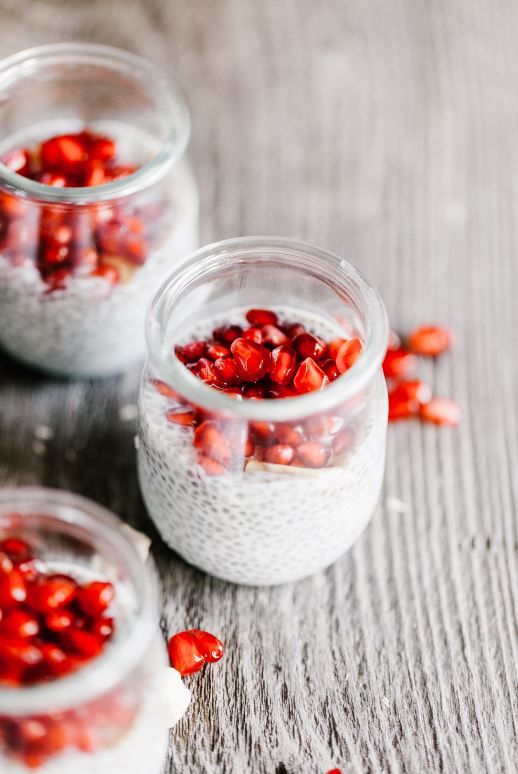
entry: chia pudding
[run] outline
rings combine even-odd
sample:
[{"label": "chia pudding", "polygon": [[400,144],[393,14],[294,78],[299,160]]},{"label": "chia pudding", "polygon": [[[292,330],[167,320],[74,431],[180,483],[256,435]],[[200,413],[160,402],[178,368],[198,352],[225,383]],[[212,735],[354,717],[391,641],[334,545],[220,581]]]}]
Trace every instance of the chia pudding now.
[{"label": "chia pudding", "polygon": [[[130,196],[92,204],[71,204],[66,197],[67,187],[62,189],[64,199],[58,204],[24,201],[10,193],[0,191],[0,345],[13,356],[30,365],[65,376],[103,376],[118,372],[143,358],[145,352],[144,319],[146,306],[159,279],[174,263],[197,247],[198,239],[198,206],[196,185],[189,164],[181,159],[161,184]],[[113,143],[117,151],[117,163],[103,169],[94,166],[79,183],[86,186],[126,180],[156,152],[156,142],[139,131],[125,129],[115,122],[103,121],[85,131],[75,123],[66,125],[68,134],[55,134],[65,128],[62,123],[33,130],[29,138],[13,138],[3,143],[0,152],[5,162],[21,174],[30,174],[16,167],[25,162],[13,150],[13,142],[18,142],[18,147],[40,148],[57,140],[73,141],[89,132],[88,139]],[[59,172],[32,172],[32,178],[58,188],[63,184]],[[72,183],[77,191],[77,177],[71,176]],[[88,164],[104,163],[93,157]]]},{"label": "chia pudding", "polygon": [[[354,543],[372,516],[380,491],[384,469],[387,402],[385,383],[380,369],[365,390],[353,400],[338,402],[333,409],[291,419],[261,422],[208,410],[174,389],[150,366],[144,375],[140,398],[138,449],[139,480],[145,503],[164,540],[187,561],[215,576],[237,583],[258,585],[283,583],[307,576],[331,564]],[[198,364],[215,357],[226,344],[225,332],[236,326],[237,336],[255,336],[242,307],[199,322],[165,345],[173,358],[173,349],[195,376],[209,383],[219,360]],[[277,334],[270,325],[267,335],[273,346],[284,341],[288,332],[288,348],[308,343],[304,336],[328,343],[309,379],[328,370],[330,381],[340,376],[328,358],[335,342],[349,342],[354,328],[343,318],[340,323],[301,308],[268,306],[278,320]],[[306,384],[296,377],[261,389],[264,378],[241,386],[227,380],[225,388],[216,382],[210,385],[229,392],[238,402],[294,396],[293,383],[300,391],[327,390],[325,384]],[[226,461],[216,443],[215,427],[225,437],[232,454]],[[188,363],[199,342],[210,342],[203,359]],[[288,320],[296,320],[301,338],[290,337]],[[202,432],[210,424],[212,437],[208,450]],[[306,376],[305,359],[298,368]]]}]

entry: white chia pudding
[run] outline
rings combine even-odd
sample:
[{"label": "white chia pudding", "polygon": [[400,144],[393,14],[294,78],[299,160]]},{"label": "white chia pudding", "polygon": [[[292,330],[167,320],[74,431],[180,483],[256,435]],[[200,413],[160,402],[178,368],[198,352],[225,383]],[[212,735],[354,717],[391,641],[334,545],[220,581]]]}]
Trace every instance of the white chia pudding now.
[{"label": "white chia pudding", "polygon": [[[175,405],[174,400],[159,392],[151,379],[145,378],[140,398],[140,417],[138,445],[139,480],[145,503],[164,540],[187,561],[213,575],[235,583],[258,585],[280,584],[310,575],[331,564],[354,543],[371,518],[379,496],[384,471],[387,405],[385,381],[380,371],[350,424],[353,440],[331,467],[313,468],[250,462],[241,470],[218,476],[208,475],[198,463],[193,441],[193,428],[170,423],[165,415]],[[324,320],[290,309],[288,318],[294,317],[319,336],[331,338],[345,333]],[[185,340],[200,339],[223,320],[213,320],[195,328]],[[228,313],[225,322],[239,322],[234,313]]]},{"label": "white chia pudding", "polygon": [[129,281],[113,286],[102,277],[86,276],[72,276],[65,288],[50,292],[34,263],[30,261],[15,267],[0,253],[0,345],[9,353],[25,363],[59,375],[85,377],[109,375],[120,371],[142,359],[145,353],[144,322],[146,306],[161,277],[172,265],[198,246],[198,194],[190,167],[184,162],[180,162],[172,179],[170,195],[172,217],[169,232],[159,248],[153,251],[143,266],[137,269]]}]

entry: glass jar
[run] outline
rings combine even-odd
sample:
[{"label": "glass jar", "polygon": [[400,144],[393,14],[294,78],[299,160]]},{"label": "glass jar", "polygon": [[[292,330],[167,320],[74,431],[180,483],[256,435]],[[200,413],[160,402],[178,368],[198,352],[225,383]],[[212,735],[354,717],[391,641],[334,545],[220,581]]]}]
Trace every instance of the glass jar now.
[{"label": "glass jar", "polygon": [[[61,375],[79,377],[101,376],[119,372],[145,356],[144,331],[145,308],[160,277],[180,258],[198,247],[198,193],[191,169],[184,155],[191,129],[187,107],[159,69],[135,55],[105,46],[76,43],[44,46],[19,53],[0,63],[0,236],[0,345],[15,357],[32,366]],[[95,146],[95,158],[68,160],[71,169],[89,173],[78,186],[56,173],[35,174],[34,165],[61,163],[51,148],[42,154],[42,142],[72,134],[83,137],[91,133],[114,142],[116,150],[108,175],[101,171],[106,146]],[[66,145],[59,145],[59,152],[71,152]]]},{"label": "glass jar", "polygon": [[[242,584],[278,584],[307,576],[333,563],[357,539],[373,514],[383,479],[387,420],[387,394],[380,366],[387,345],[388,327],[384,306],[376,291],[353,266],[328,252],[292,240],[256,237],[220,242],[200,250],[166,279],[154,298],[147,317],[148,362],[144,370],[139,403],[138,458],[140,485],[147,508],[166,542],[187,561],[213,575]],[[243,322],[246,308],[274,309],[280,319],[301,322],[306,329],[327,340],[357,337],[363,342],[363,351],[354,366],[323,389],[295,397],[248,400],[211,387],[192,374],[174,354],[174,346],[205,338],[218,326]],[[290,447],[292,464],[275,464],[268,449],[279,444]]]},{"label": "glass jar", "polygon": [[167,699],[160,691],[166,663],[165,648],[158,626],[158,594],[155,579],[140,558],[133,543],[114,516],[99,506],[81,497],[60,491],[35,488],[0,489],[0,540],[10,537],[21,537],[33,548],[36,566],[42,565],[45,571],[70,575],[80,583],[93,579],[111,581],[116,591],[112,614],[115,621],[115,634],[99,655],[68,675],[48,682],[11,687],[0,684],[0,771],[4,774],[20,774],[35,769],[43,774],[97,774],[101,772],[123,772],[127,774],[161,774],[166,756],[168,734],[164,717]]}]

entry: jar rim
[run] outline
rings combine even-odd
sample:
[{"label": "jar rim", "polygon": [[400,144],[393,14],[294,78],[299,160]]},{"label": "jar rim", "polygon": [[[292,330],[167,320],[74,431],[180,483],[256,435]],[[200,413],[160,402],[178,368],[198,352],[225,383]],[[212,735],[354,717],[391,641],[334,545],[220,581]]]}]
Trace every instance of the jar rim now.
[{"label": "jar rim", "polygon": [[23,50],[0,61],[0,91],[17,77],[25,75],[43,63],[50,63],[55,60],[76,63],[94,63],[106,65],[153,85],[153,89],[167,118],[168,133],[156,155],[128,176],[102,185],[87,187],[56,187],[37,182],[16,173],[0,162],[0,183],[18,195],[38,201],[81,205],[125,197],[139,192],[161,179],[171,166],[183,156],[189,140],[191,128],[190,113],[184,98],[159,67],[139,55],[107,45],[75,42],[44,45]]},{"label": "jar rim", "polygon": [[[359,270],[336,254],[296,239],[266,236],[251,236],[230,239],[212,243],[193,253],[166,277],[148,306],[146,317],[146,337],[150,361],[160,375],[181,395],[188,398],[193,404],[206,410],[254,421],[284,421],[301,418],[326,411],[356,396],[374,377],[381,365],[388,342],[388,320],[386,310],[380,295]],[[320,276],[348,282],[355,290],[364,307],[367,323],[362,352],[354,366],[320,391],[280,400],[257,399],[239,401],[224,392],[216,390],[197,378],[175,357],[170,357],[170,343],[163,341],[163,314],[167,305],[171,305],[191,283],[218,268],[223,269],[235,261],[244,262],[262,258],[267,260],[275,257],[287,264],[297,259],[307,270],[316,270]]]},{"label": "jar rim", "polygon": [[16,716],[68,709],[79,704],[83,704],[107,693],[135,668],[150,645],[158,625],[158,587],[155,579],[140,557],[134,543],[120,528],[121,522],[114,514],[95,502],[71,492],[49,488],[29,487],[0,487],[0,513],[6,513],[12,508],[14,512],[47,516],[69,526],[77,526],[84,532],[93,532],[97,529],[102,536],[102,541],[110,544],[126,564],[136,592],[139,596],[139,609],[122,640],[115,639],[101,654],[76,672],[49,682],[16,688],[0,688],[0,709],[2,714]]}]

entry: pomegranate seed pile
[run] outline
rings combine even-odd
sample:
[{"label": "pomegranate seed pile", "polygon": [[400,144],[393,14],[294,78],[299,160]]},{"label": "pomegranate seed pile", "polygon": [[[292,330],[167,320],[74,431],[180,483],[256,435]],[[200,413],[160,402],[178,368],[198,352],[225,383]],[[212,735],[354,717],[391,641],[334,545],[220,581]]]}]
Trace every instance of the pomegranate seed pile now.
[{"label": "pomegranate seed pile", "polygon": [[168,649],[171,665],[183,676],[192,674],[201,670],[206,663],[214,663],[220,660],[224,654],[224,645],[218,638],[208,632],[195,629],[174,634],[169,640]]},{"label": "pomegranate seed pile", "polygon": [[458,404],[453,400],[447,398],[433,397],[430,387],[415,376],[418,364],[417,356],[428,357],[436,357],[450,348],[452,343],[452,334],[448,329],[434,324],[415,328],[407,338],[407,346],[403,347],[397,334],[392,333],[383,365],[383,369],[389,388],[389,420],[394,421],[416,417],[423,421],[441,425],[455,426],[460,422],[461,414]]},{"label": "pomegranate seed pile", "polygon": [[[157,238],[157,225],[162,213],[162,202],[137,203],[123,202],[76,207],[63,205],[35,205],[0,191],[0,251],[15,266],[34,260],[41,276],[51,290],[65,287],[68,280],[73,275],[102,277],[112,285],[129,279],[134,271],[146,261],[150,246]],[[117,159],[117,145],[113,139],[85,130],[77,133],[54,136],[32,149],[15,149],[4,155],[1,160],[12,171],[43,184],[58,187],[88,187],[109,183],[136,172],[137,166],[121,165]]]},{"label": "pomegranate seed pile", "polygon": [[81,585],[68,575],[48,573],[39,569],[30,547],[23,539],[9,538],[0,543],[0,686],[25,686],[55,679],[74,671],[101,653],[114,632],[114,621],[108,611],[115,594],[114,587],[108,582],[96,581]]}]

